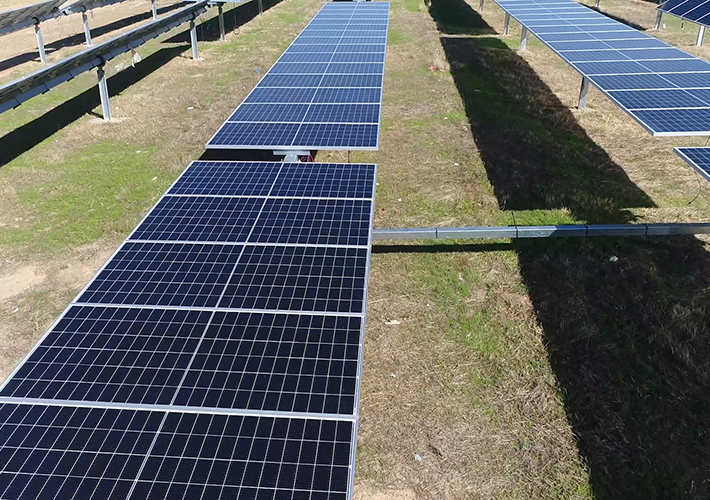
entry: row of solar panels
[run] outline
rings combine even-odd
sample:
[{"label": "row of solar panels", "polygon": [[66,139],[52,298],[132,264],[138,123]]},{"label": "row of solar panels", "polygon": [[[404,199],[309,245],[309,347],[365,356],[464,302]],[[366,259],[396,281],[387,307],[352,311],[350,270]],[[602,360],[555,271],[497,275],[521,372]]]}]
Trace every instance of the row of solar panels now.
[{"label": "row of solar panels", "polygon": [[[376,173],[376,165],[193,161],[0,388],[0,498],[67,499],[274,499],[347,500],[352,494]],[[310,26],[371,12],[380,19],[390,4],[326,5]],[[340,44],[320,41],[325,50],[289,53],[335,54]],[[307,86],[304,101],[331,87],[321,86],[325,71],[317,85]],[[345,27],[355,38],[369,38],[369,31]],[[279,88],[285,93],[301,91],[288,80]],[[381,74],[370,87],[381,93]],[[364,45],[381,45],[384,54],[384,38]]]},{"label": "row of solar panels", "polygon": [[40,3],[18,8],[8,11],[0,12],[0,35],[14,32],[63,15],[68,15],[82,12],[124,1],[125,0],[49,0]]},{"label": "row of solar panels", "polygon": [[389,18],[389,4],[385,2],[363,3],[331,3],[326,5],[289,47],[244,101],[208,142],[207,149],[269,149],[278,150],[359,149],[372,150],[378,148],[378,143],[386,44]]},{"label": "row of solar panels", "polygon": [[182,24],[195,18],[206,10],[210,0],[200,0],[171,14],[121,34],[111,40],[89,47],[78,53],[6,84],[0,86],[0,113],[13,108],[30,99],[90,69],[104,65],[108,61],[123,53],[127,52],[160,35]]},{"label": "row of solar panels", "polygon": [[171,498],[187,494],[188,498],[346,498],[350,490],[359,389],[376,167],[372,165],[193,162],[0,389],[0,497],[5,498]]},{"label": "row of solar panels", "polygon": [[571,0],[496,0],[497,4],[602,91],[654,135],[710,135],[710,64]]}]

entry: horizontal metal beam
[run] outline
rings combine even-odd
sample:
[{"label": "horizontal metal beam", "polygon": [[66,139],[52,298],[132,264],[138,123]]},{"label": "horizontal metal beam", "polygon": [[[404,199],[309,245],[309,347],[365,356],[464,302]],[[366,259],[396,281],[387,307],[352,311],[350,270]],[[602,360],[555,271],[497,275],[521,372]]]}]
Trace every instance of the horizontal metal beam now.
[{"label": "horizontal metal beam", "polygon": [[373,240],[441,239],[524,239],[558,237],[598,237],[659,236],[685,234],[710,234],[710,223],[651,223],[649,224],[619,224],[573,225],[526,226],[483,226],[452,228],[374,228],[373,233]]}]

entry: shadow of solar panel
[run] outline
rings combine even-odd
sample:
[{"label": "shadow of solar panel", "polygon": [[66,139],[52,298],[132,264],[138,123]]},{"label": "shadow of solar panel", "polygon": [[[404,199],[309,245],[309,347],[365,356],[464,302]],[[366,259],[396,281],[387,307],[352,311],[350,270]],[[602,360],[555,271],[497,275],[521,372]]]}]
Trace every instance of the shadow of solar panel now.
[{"label": "shadow of solar panel", "polygon": [[349,317],[252,313],[218,313],[214,317],[178,393],[175,404],[184,406],[229,408],[352,415],[355,411],[355,394],[362,320],[358,317]]},{"label": "shadow of solar panel", "polygon": [[365,278],[367,269],[367,248],[301,247],[255,246],[248,245],[235,269],[219,304],[221,308],[353,313],[362,313],[364,309]]},{"label": "shadow of solar panel", "polygon": [[241,251],[241,245],[192,244],[166,243],[136,243],[126,242],[83,292],[77,302],[88,303],[197,307],[215,307]]},{"label": "shadow of solar panel", "polygon": [[36,398],[75,401],[91,401],[148,404],[170,404],[173,399],[211,316],[209,312],[177,310],[74,306],[57,323],[8,382],[0,394],[7,397]]}]

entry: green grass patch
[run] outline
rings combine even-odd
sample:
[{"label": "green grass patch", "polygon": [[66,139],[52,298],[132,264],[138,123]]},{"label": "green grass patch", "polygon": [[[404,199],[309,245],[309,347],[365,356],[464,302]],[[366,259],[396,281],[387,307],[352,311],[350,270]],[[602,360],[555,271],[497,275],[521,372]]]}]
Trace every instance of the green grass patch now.
[{"label": "green grass patch", "polygon": [[91,145],[79,154],[75,154],[58,164],[36,166],[41,176],[42,170],[52,171],[47,182],[38,182],[17,192],[18,208],[29,222],[20,227],[0,229],[0,244],[9,246],[19,252],[29,249],[36,255],[55,256],[75,247],[88,244],[101,238],[123,236],[129,232],[152,202],[167,188],[171,180],[152,162],[152,150],[144,149],[137,154],[138,146],[105,141]]}]

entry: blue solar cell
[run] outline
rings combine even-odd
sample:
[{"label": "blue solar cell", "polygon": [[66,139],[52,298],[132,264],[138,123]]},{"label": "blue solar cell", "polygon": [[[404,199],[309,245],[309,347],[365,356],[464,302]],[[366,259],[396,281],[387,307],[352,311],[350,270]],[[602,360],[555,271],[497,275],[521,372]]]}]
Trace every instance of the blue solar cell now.
[{"label": "blue solar cell", "polygon": [[558,33],[583,33],[582,29],[569,25],[571,26],[550,26],[542,28],[538,28],[531,30],[537,35],[549,34]]},{"label": "blue solar cell", "polygon": [[266,74],[259,83],[258,87],[317,87],[322,77],[321,75],[294,75],[286,74],[282,75],[274,74]]},{"label": "blue solar cell", "polygon": [[629,61],[630,62],[601,62],[575,63],[574,66],[578,68],[582,73],[587,75],[620,74],[649,73],[652,71],[638,63]]},{"label": "blue solar cell", "polygon": [[703,101],[703,107],[710,107],[710,89],[699,89],[695,90],[689,90],[688,92],[698,99]]},{"label": "blue solar cell", "polygon": [[320,88],[317,92],[313,100],[314,103],[338,103],[342,104],[355,103],[379,103],[381,99],[381,92],[380,88]]},{"label": "blue solar cell", "polygon": [[355,412],[355,396],[362,318],[354,317],[258,313],[236,313],[216,312],[175,399],[175,405],[214,408],[233,408],[268,411],[306,412],[351,415]]},{"label": "blue solar cell", "polygon": [[633,60],[646,60],[669,59],[694,59],[694,56],[674,48],[657,48],[653,49],[642,49],[620,50],[620,52]]},{"label": "blue solar cell", "polygon": [[548,42],[552,49],[559,51],[576,50],[605,50],[611,48],[605,42],[593,40],[587,41],[564,41]]},{"label": "blue solar cell", "polygon": [[77,302],[85,303],[195,307],[213,307],[217,305],[225,284],[241,253],[242,245],[189,244],[169,243],[132,243],[127,241],[83,292]]},{"label": "blue solar cell", "polygon": [[381,35],[357,36],[352,36],[342,37],[339,42],[339,44],[344,46],[353,45],[363,44],[368,45],[377,45],[381,46],[387,42],[387,37],[386,33]]},{"label": "blue solar cell", "polygon": [[663,73],[662,77],[679,87],[686,88],[710,88],[710,72],[703,73],[702,71],[697,73]]},{"label": "blue solar cell", "polygon": [[374,165],[360,164],[293,163],[292,163],[285,163],[281,173],[274,184],[271,196],[305,197],[373,198],[374,170]]},{"label": "blue solar cell", "polygon": [[632,32],[636,33],[638,31],[633,28],[620,23],[615,23],[611,24],[594,25],[584,26],[584,30],[591,33],[598,32]]},{"label": "blue solar cell", "polygon": [[559,52],[560,56],[571,63],[579,62],[610,61],[628,61],[629,59],[616,50],[587,50],[583,51],[567,51]]},{"label": "blue solar cell", "polygon": [[307,53],[299,52],[286,52],[281,57],[279,61],[281,63],[309,63],[313,62],[318,63],[331,61],[333,57],[333,53],[317,53],[311,52]]},{"label": "blue solar cell", "polygon": [[544,34],[536,33],[537,36],[542,40],[549,43],[559,41],[591,41],[596,39],[592,35],[581,32],[574,33],[552,33]]},{"label": "blue solar cell", "polygon": [[232,114],[227,121],[238,122],[300,122],[305,117],[308,110],[308,104],[243,104]]},{"label": "blue solar cell", "polygon": [[128,497],[148,450],[155,438],[165,413],[159,412],[95,408],[80,408],[56,406],[0,404],[0,469],[0,497],[5,499],[78,498],[90,500],[124,499]]},{"label": "blue solar cell", "polygon": [[[196,161],[190,165],[167,194],[210,195],[261,196],[266,196],[269,192],[279,171],[285,164],[278,162],[232,162]],[[290,172],[290,175],[295,176],[297,172]]]},{"label": "blue solar cell", "polygon": [[[333,38],[334,41],[326,44],[318,43],[293,45],[287,50],[285,54],[304,53],[333,53],[337,45],[338,38]],[[306,39],[309,40],[314,40],[312,39]]]},{"label": "blue solar cell", "polygon": [[367,63],[384,62],[385,58],[385,53],[337,53],[333,55],[332,62],[335,63]]},{"label": "blue solar cell", "polygon": [[211,147],[218,147],[222,146],[235,147],[240,145],[249,146],[291,146],[298,130],[300,125],[291,123],[242,123],[226,122],[207,144]]},{"label": "blue solar cell", "polygon": [[191,241],[196,242],[241,242],[245,241],[264,204],[263,198],[236,198],[181,196],[167,196],[162,198],[145,219],[127,239],[134,240]]},{"label": "blue solar cell", "polygon": [[319,85],[321,88],[336,87],[382,87],[383,79],[383,75],[324,75],[322,80]]},{"label": "blue solar cell", "polygon": [[270,74],[323,74],[329,65],[329,63],[284,63],[278,62],[270,69]]},{"label": "blue solar cell", "polygon": [[634,111],[632,114],[654,131],[654,135],[682,135],[695,134],[710,135],[710,108],[702,109],[683,109],[661,110],[648,110]]},{"label": "blue solar cell", "polygon": [[231,277],[220,302],[219,307],[269,310],[355,313],[362,313],[364,309],[364,292],[367,261],[367,248],[304,247],[300,246],[253,246],[247,245]]},{"label": "blue solar cell", "polygon": [[638,31],[627,31],[605,32],[596,32],[591,35],[595,38],[601,40],[613,40],[636,39],[646,39],[651,38],[646,35]]},{"label": "blue solar cell", "polygon": [[689,148],[675,148],[676,153],[697,171],[701,175],[707,180],[710,180],[710,148],[702,147],[691,147]]},{"label": "blue solar cell", "polygon": [[336,53],[372,53],[385,54],[385,47],[382,43],[364,44],[348,44],[340,43],[335,49]]},{"label": "blue solar cell", "polygon": [[617,101],[622,106],[628,109],[646,109],[669,108],[692,107],[699,107],[704,106],[704,103],[683,90],[654,90],[632,91],[612,91],[608,94]]},{"label": "blue solar cell", "polygon": [[652,38],[638,38],[640,39],[617,40],[609,40],[605,42],[609,47],[617,49],[651,48],[658,47],[667,47],[667,44],[659,40]]},{"label": "blue solar cell", "polygon": [[324,148],[343,149],[376,148],[378,141],[378,125],[374,124],[303,124],[297,134],[294,143],[314,149]]},{"label": "blue solar cell", "polygon": [[244,102],[247,103],[309,103],[315,94],[316,88],[264,88],[256,87],[249,95]]},{"label": "blue solar cell", "polygon": [[50,331],[3,389],[0,395],[7,397],[34,398],[76,401],[91,401],[145,404],[170,404],[173,399],[212,314],[200,311],[79,306],[73,306]]},{"label": "blue solar cell", "polygon": [[591,77],[594,84],[602,90],[620,90],[647,89],[674,88],[674,86],[667,80],[659,75],[651,74],[643,74],[641,75],[625,75],[597,76]]},{"label": "blue solar cell", "polygon": [[679,72],[693,72],[710,71],[710,63],[697,59],[685,59],[681,60],[648,61],[644,61],[642,64],[652,72],[666,73]]},{"label": "blue solar cell", "polygon": [[309,109],[307,114],[303,120],[306,123],[366,123],[377,124],[379,121],[380,106],[373,104],[312,104]]},{"label": "blue solar cell", "polygon": [[303,45],[308,46],[322,47],[325,50],[316,50],[324,52],[334,51],[341,38],[340,36],[328,37],[311,37],[299,36],[289,48],[289,50],[304,49]]},{"label": "blue solar cell", "polygon": [[326,74],[379,74],[384,72],[384,63],[330,63],[326,70]]},{"label": "blue solar cell", "polygon": [[269,199],[265,203],[248,241],[255,243],[329,245],[355,245],[368,246],[372,204],[370,200],[351,200]]}]

